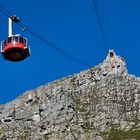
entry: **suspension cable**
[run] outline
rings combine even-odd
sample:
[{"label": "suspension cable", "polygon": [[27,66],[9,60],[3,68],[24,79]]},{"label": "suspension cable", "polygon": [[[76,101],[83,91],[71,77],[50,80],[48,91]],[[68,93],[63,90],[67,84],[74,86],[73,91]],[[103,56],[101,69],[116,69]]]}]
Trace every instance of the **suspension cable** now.
[{"label": "suspension cable", "polygon": [[82,64],[83,65],[90,67],[91,67],[91,65],[78,58],[71,54],[67,52],[61,48],[57,46],[53,43],[51,42],[47,39],[42,36],[36,32],[34,31],[26,25],[21,22],[19,23],[18,23],[21,27],[25,27],[28,32],[37,38],[41,41],[44,42],[44,43],[58,52],[66,56],[67,57],[68,57],[74,60],[74,61],[78,61],[77,62]]},{"label": "suspension cable", "polygon": [[[47,39],[45,38],[41,35],[36,32],[22,22],[21,21],[19,22],[15,22],[17,25],[25,29],[32,35],[38,39],[51,48],[67,57],[68,58],[69,58],[79,63],[80,64],[81,64],[88,67],[92,67],[91,65],[75,56],[66,51],[52,43]],[[0,4],[0,11],[8,17],[8,18],[12,15],[10,11],[9,13],[9,10],[4,7],[4,6]]]},{"label": "suspension cable", "polygon": [[96,16],[98,24],[98,26],[101,36],[103,43],[104,49],[105,47],[106,52],[108,52],[109,48],[107,44],[104,30],[101,17],[100,11],[99,7],[98,2],[97,0],[93,0],[93,4]]}]

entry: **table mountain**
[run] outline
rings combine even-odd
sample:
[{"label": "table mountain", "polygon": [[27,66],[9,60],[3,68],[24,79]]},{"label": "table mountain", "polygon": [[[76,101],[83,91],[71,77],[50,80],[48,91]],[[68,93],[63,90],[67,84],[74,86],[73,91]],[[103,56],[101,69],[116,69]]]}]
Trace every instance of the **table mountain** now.
[{"label": "table mountain", "polygon": [[128,74],[126,65],[125,60],[121,57],[117,56],[113,50],[110,50],[106,58],[103,62],[98,65],[87,70],[81,71],[80,73],[71,75],[44,85],[37,88],[33,90],[25,92],[14,100],[4,105],[0,105],[0,140],[140,140],[140,79],[132,75]]}]

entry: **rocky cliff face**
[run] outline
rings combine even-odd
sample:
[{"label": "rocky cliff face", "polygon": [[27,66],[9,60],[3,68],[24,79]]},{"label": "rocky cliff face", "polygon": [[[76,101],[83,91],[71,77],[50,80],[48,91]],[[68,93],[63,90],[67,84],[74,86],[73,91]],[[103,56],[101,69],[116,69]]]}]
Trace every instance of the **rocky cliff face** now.
[{"label": "rocky cliff face", "polygon": [[124,59],[118,56],[112,51],[110,51],[106,59],[102,63],[97,66],[73,75],[64,78],[45,85],[31,91],[28,91],[24,93],[16,99],[4,105],[0,105],[0,139],[3,140],[140,140],[140,79],[128,74],[126,66]]}]

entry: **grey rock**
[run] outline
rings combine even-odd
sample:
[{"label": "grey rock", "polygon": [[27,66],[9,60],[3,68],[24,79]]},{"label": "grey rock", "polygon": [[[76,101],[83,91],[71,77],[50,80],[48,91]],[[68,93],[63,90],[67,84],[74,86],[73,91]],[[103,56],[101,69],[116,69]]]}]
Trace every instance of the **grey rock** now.
[{"label": "grey rock", "polygon": [[0,105],[0,139],[3,140],[117,140],[140,140],[140,79],[132,75],[128,74],[126,66],[124,59],[116,55],[114,51],[110,50],[108,55],[106,59],[99,65],[83,71],[77,74],[74,74],[44,85],[33,90],[25,92],[14,100],[4,105]]}]

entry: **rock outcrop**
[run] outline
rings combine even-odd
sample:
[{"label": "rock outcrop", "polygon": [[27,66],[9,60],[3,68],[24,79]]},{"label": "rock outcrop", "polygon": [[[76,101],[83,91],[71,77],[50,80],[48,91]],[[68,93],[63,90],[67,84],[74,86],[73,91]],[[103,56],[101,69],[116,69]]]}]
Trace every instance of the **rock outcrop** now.
[{"label": "rock outcrop", "polygon": [[126,63],[123,58],[117,56],[113,50],[111,50],[108,55],[106,59],[99,65],[89,69],[81,72],[47,84],[38,88],[34,90],[28,91],[24,93],[16,99],[4,105],[0,105],[0,140],[140,140],[140,78],[136,78],[136,77],[127,73]]}]

